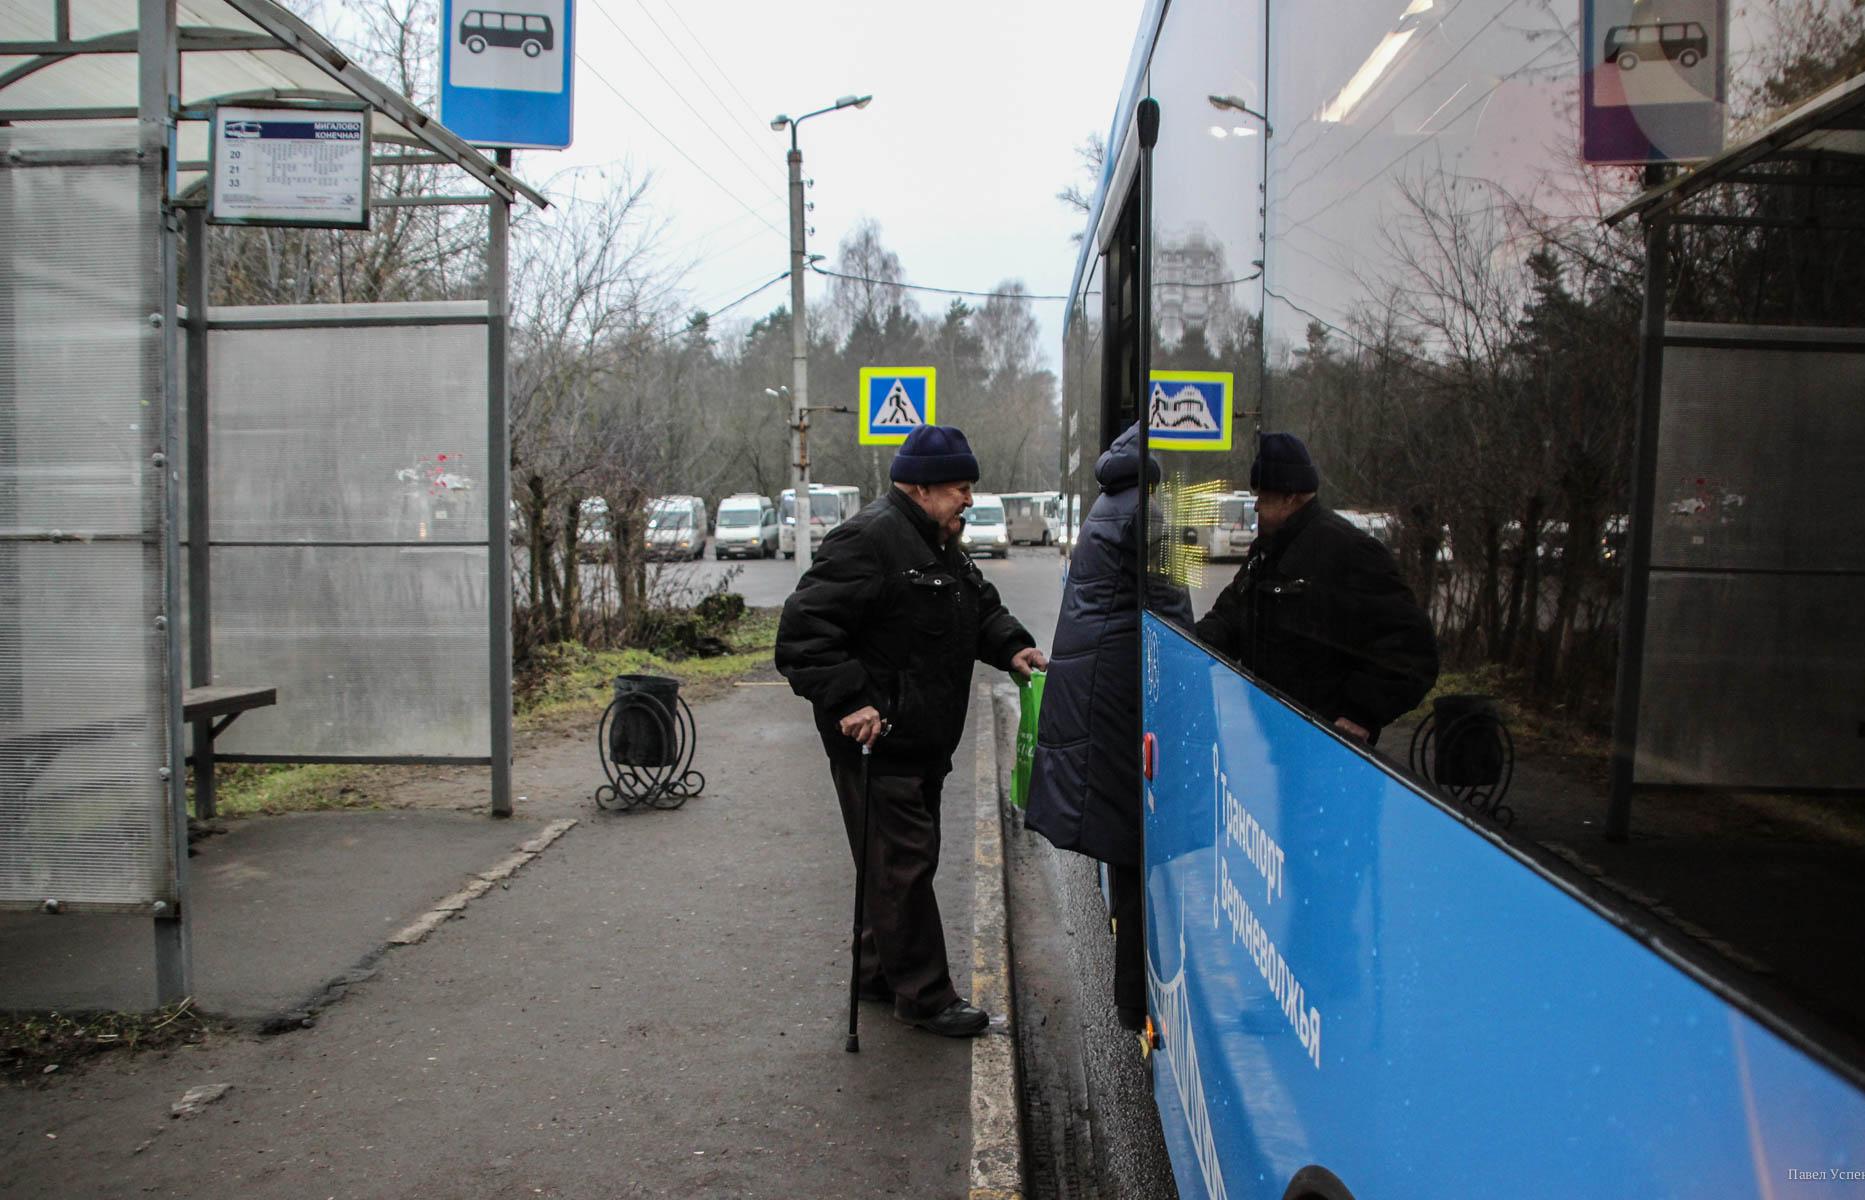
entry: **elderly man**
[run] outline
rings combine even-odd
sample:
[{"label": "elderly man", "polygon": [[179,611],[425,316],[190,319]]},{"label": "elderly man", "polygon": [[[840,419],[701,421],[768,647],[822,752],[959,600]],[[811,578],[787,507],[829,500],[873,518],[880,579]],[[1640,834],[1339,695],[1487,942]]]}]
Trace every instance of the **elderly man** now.
[{"label": "elderly man", "polygon": [[775,653],[776,664],[797,694],[811,700],[854,855],[861,855],[861,746],[870,746],[871,804],[860,969],[860,989],[865,998],[892,1001],[896,1018],[940,1035],[966,1038],[985,1031],[989,1015],[959,997],[952,983],[933,881],[938,863],[941,789],[965,725],[974,660],[1024,675],[1047,664],[1030,636],[958,544],[979,466],[960,430],[931,425],[915,428],[890,464],[894,488],[826,536],[814,562],[784,606]]},{"label": "elderly man", "polygon": [[1249,481],[1257,494],[1258,535],[1241,569],[1196,626],[1196,636],[1262,681],[1311,710],[1349,739],[1371,746],[1383,726],[1416,706],[1428,693],[1438,674],[1437,648],[1430,620],[1401,578],[1393,557],[1382,544],[1318,502],[1319,475],[1303,442],[1290,433],[1262,433]]}]

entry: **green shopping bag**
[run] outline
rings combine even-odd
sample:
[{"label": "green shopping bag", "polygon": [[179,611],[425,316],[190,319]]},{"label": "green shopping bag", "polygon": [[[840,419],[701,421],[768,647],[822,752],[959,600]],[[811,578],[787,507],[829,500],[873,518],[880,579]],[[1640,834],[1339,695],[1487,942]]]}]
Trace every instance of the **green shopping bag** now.
[{"label": "green shopping bag", "polygon": [[1017,740],[1011,799],[1014,806],[1020,810],[1026,806],[1033,759],[1038,733],[1039,717],[1046,677],[1044,671],[1034,671],[1028,680],[1020,680],[1018,685],[1021,705],[1020,725]]}]

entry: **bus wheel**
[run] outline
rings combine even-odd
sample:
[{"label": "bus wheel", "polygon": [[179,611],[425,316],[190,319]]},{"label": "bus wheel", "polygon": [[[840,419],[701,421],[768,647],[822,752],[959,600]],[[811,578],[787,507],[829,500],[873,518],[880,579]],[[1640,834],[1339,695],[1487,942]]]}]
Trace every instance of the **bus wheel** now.
[{"label": "bus wheel", "polygon": [[525,55],[532,58],[538,57],[542,50],[541,43],[534,39],[528,39],[522,44],[522,48]]},{"label": "bus wheel", "polygon": [[1638,56],[1634,53],[1628,51],[1620,54],[1617,59],[1617,64],[1623,71],[1631,71],[1639,64]]},{"label": "bus wheel", "polygon": [[1698,54],[1695,50],[1686,50],[1680,55],[1679,60],[1681,66],[1687,69],[1695,66],[1701,57]]},{"label": "bus wheel", "polygon": [[476,35],[469,38],[466,43],[468,50],[475,54],[482,53],[486,48],[487,44],[485,39],[481,36]]},{"label": "bus wheel", "polygon": [[1337,1176],[1323,1167],[1310,1165],[1297,1172],[1290,1182],[1284,1194],[1283,1200],[1354,1200],[1352,1194]]}]

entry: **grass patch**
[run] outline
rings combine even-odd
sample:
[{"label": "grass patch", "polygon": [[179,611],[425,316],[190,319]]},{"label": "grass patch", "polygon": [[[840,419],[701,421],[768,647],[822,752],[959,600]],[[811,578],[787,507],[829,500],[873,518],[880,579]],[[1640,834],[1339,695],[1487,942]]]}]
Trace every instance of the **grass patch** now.
[{"label": "grass patch", "polygon": [[218,816],[236,817],[340,809],[377,807],[358,786],[368,768],[350,764],[238,764],[216,765],[216,807]]},{"label": "grass patch", "polygon": [[672,658],[641,649],[593,650],[574,643],[551,646],[539,651],[515,690],[515,715],[521,727],[529,727],[575,712],[599,712],[612,698],[612,679],[619,674],[649,674],[671,676],[688,686],[727,682],[771,664],[780,609],[750,609],[731,632],[729,654],[711,657]]},{"label": "grass patch", "polygon": [[54,1073],[57,1069],[106,1052],[162,1049],[204,1041],[218,1026],[194,1011],[191,999],[176,1004],[147,1014],[99,1013],[73,1015],[56,1012],[0,1015],[0,1077],[17,1082]]},{"label": "grass patch", "polygon": [[[640,649],[594,651],[575,643],[547,646],[534,653],[525,670],[514,679],[515,725],[520,729],[534,728],[569,716],[598,714],[612,697],[611,680],[618,674],[651,674],[673,676],[689,689],[728,682],[771,664],[780,608],[748,609],[726,638],[731,653],[712,657],[672,657]],[[331,810],[382,807],[366,786],[375,767],[341,764],[217,764],[217,814],[234,817]]]},{"label": "grass patch", "polygon": [[1432,701],[1441,695],[1478,694],[1492,697],[1512,738],[1518,743],[1576,756],[1605,759],[1610,753],[1610,740],[1557,713],[1531,702],[1526,679],[1502,666],[1491,662],[1467,670],[1442,672],[1426,700],[1407,718],[1428,716]]}]

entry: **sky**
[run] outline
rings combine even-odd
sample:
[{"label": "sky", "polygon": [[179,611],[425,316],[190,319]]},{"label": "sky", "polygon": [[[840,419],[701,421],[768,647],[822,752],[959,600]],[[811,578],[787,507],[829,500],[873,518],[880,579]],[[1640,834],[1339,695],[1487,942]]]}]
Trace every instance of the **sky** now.
[{"label": "sky", "polygon": [[[667,243],[693,262],[686,288],[692,308],[716,309],[788,267],[785,133],[769,129],[772,116],[826,107],[845,94],[873,94],[872,105],[818,116],[799,127],[805,177],[813,178],[810,251],[835,259],[837,242],[861,219],[875,219],[910,283],[983,291],[1016,277],[1032,292],[1060,295],[1069,288],[1081,219],[1054,197],[1058,189],[1083,179],[1076,148],[1091,132],[1106,134],[1144,5],[1143,0],[964,0],[924,5],[867,0],[577,0],[573,146],[563,152],[520,152],[516,166],[527,181],[543,182],[561,170],[623,163],[654,176],[647,200],[668,224]],[[1063,304],[1039,301],[1045,360],[1058,365]],[[788,302],[787,285],[778,284],[719,320],[762,315]],[[808,304],[826,301],[826,279],[811,276]],[[940,313],[950,298],[920,293],[922,311]]]}]

